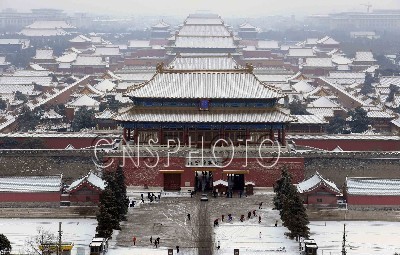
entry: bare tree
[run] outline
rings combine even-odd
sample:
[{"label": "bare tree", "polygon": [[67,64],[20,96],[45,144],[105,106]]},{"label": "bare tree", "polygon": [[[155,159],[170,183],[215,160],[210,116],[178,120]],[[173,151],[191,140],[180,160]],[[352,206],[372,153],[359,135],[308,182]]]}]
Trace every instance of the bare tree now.
[{"label": "bare tree", "polygon": [[[26,241],[26,246],[25,244],[26,249],[26,253],[30,255],[45,255],[50,254],[49,249],[50,251],[50,244],[55,243],[57,242],[57,238],[55,234],[50,232],[51,231],[46,230],[42,227],[38,227],[37,230],[37,234],[34,236],[29,237]],[[40,245],[42,245],[42,249],[38,249]]]}]

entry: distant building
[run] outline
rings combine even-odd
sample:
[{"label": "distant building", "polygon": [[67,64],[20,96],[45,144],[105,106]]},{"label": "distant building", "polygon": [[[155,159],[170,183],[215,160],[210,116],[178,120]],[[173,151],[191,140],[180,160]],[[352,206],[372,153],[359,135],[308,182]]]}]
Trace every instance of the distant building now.
[{"label": "distant building", "polygon": [[[71,205],[88,205],[99,204],[100,196],[106,185],[105,181],[92,172],[90,172],[85,176],[75,181],[68,187],[66,191],[68,194],[68,200]],[[66,195],[63,199],[67,199]]]},{"label": "distant building", "polygon": [[245,22],[239,26],[238,36],[244,39],[257,39],[257,36],[259,32],[259,29],[247,22]]}]

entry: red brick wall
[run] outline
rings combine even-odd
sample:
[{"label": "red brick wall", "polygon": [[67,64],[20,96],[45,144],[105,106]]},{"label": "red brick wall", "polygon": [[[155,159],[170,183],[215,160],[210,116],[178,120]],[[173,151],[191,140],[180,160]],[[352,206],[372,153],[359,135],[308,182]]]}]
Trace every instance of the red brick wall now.
[{"label": "red brick wall", "polygon": [[[293,177],[293,182],[297,183],[304,179],[304,158],[281,158],[278,162],[278,164],[271,168],[264,168],[258,164],[257,158],[249,158],[248,160],[247,167],[244,167],[245,162],[245,158],[234,158],[230,165],[224,168],[189,168],[185,166],[186,158],[178,157],[172,158],[171,156],[169,166],[166,166],[167,162],[167,158],[160,158],[160,160],[156,167],[152,168],[146,167],[142,158],[141,158],[139,167],[136,167],[130,159],[126,159],[124,169],[127,185],[138,186],[142,186],[146,185],[163,187],[163,173],[158,172],[161,170],[184,170],[181,176],[181,187],[185,187],[185,182],[190,182],[190,186],[194,186],[195,169],[198,171],[206,171],[209,169],[213,170],[214,180],[218,180],[220,179],[227,180],[227,175],[223,174],[223,170],[249,170],[249,174],[245,174],[245,181],[251,181],[255,183],[257,187],[272,187],[277,179],[280,177],[282,167],[286,165]],[[109,158],[114,160],[114,165],[109,169],[116,169],[116,164],[119,162],[123,163],[121,158]],[[155,163],[148,161],[148,165]],[[133,158],[134,162],[136,163],[137,158]],[[263,162],[266,166],[269,162]]]},{"label": "red brick wall", "polygon": [[350,205],[395,205],[400,206],[400,196],[357,196],[347,195],[347,203]]},{"label": "red brick wall", "polygon": [[15,192],[1,192],[0,195],[0,202],[60,202],[60,192],[33,192],[29,193]]}]

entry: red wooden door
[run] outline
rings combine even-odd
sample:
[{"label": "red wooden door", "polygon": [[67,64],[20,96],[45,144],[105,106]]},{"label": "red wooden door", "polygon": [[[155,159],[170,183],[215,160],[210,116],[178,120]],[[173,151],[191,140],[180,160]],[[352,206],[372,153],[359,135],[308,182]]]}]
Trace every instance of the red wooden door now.
[{"label": "red wooden door", "polygon": [[181,184],[180,186],[181,180],[181,174],[179,173],[175,173],[177,174],[164,174],[164,190],[169,190],[176,191],[180,190]]}]

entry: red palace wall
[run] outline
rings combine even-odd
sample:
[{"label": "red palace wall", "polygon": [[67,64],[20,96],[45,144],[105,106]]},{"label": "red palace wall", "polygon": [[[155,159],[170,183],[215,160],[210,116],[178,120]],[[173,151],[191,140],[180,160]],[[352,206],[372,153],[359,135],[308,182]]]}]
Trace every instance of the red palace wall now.
[{"label": "red palace wall", "polygon": [[59,192],[33,192],[29,193],[13,192],[1,192],[0,195],[0,202],[60,202],[61,197],[61,193]]},{"label": "red palace wall", "polygon": [[347,203],[350,205],[373,205],[371,206],[377,205],[375,206],[384,205],[395,205],[400,206],[400,196],[355,196],[347,195],[346,200],[347,198]]},{"label": "red palace wall", "polygon": [[[181,174],[181,187],[186,187],[185,182],[190,182],[189,186],[193,187],[194,185],[195,171],[213,171],[213,177],[214,181],[220,179],[227,180],[227,174],[222,172],[225,170],[249,170],[249,174],[245,174],[245,182],[250,181],[254,182],[257,187],[272,187],[281,174],[281,170],[283,166],[287,166],[289,171],[292,175],[294,184],[304,180],[304,158],[280,158],[277,164],[271,168],[264,168],[258,164],[257,158],[248,158],[247,168],[242,166],[245,164],[245,158],[234,158],[230,165],[224,168],[208,167],[185,167],[186,158],[178,157],[174,158],[170,158],[169,166],[166,166],[167,162],[167,158],[161,158],[158,164],[153,168],[146,167],[142,158],[139,167],[136,167],[134,163],[138,163],[135,157],[133,163],[131,159],[125,159],[124,169],[127,185],[134,186],[148,186],[163,187],[164,175],[160,170],[184,170]],[[109,169],[115,169],[118,163],[122,164],[122,158],[109,158],[114,161]],[[154,161],[148,161],[148,165],[154,164]],[[267,165],[268,161],[263,163]]]},{"label": "red palace wall", "polygon": [[328,150],[332,150],[339,146],[346,151],[400,151],[400,140],[366,140],[368,139],[362,140],[354,140],[336,139],[338,140],[332,139],[293,139],[297,145],[309,146],[322,149]]}]

